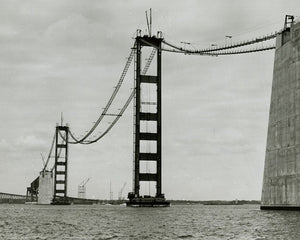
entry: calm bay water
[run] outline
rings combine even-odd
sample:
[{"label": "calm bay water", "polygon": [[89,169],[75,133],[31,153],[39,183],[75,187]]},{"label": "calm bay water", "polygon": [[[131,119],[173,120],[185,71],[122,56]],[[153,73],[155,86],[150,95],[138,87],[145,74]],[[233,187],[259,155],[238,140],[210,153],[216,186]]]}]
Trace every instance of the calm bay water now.
[{"label": "calm bay water", "polygon": [[210,240],[221,239],[295,239],[300,239],[300,212],[294,211],[260,211],[258,205],[216,206],[190,205],[175,205],[168,208],[127,208],[123,206],[106,206],[102,205],[84,206],[75,205],[71,206],[50,206],[28,205],[10,205],[2,204],[0,207],[0,239],[121,239],[206,239]]}]

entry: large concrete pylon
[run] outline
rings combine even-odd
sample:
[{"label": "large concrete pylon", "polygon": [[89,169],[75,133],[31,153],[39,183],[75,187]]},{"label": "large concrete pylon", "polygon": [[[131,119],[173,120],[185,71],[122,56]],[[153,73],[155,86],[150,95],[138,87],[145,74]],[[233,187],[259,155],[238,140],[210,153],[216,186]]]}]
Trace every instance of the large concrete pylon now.
[{"label": "large concrete pylon", "polygon": [[261,209],[291,209],[300,210],[300,23],[295,23],[293,16],[286,16],[285,24],[283,32],[277,36],[276,43],[271,100],[266,151],[261,205]]},{"label": "large concrete pylon", "polygon": [[52,171],[50,171],[44,170],[46,171],[41,171],[39,177],[39,184],[38,199],[37,203],[40,204],[51,204],[53,197],[53,190],[54,192],[53,183],[53,175]]}]

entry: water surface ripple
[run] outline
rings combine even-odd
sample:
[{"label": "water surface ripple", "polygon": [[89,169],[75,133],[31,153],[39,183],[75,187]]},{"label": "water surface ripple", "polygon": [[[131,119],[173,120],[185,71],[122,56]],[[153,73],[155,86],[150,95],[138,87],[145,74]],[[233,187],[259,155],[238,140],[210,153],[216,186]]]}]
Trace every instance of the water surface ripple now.
[{"label": "water surface ripple", "polygon": [[77,205],[69,206],[14,205],[2,204],[0,207],[0,239],[93,239],[97,240],[108,239],[201,239],[209,240],[230,239],[246,240],[275,239],[293,240],[300,239],[300,212],[294,211],[260,211],[258,205],[219,206],[189,205],[175,205],[168,208],[127,208],[123,206],[107,206],[103,205],[81,206]]}]

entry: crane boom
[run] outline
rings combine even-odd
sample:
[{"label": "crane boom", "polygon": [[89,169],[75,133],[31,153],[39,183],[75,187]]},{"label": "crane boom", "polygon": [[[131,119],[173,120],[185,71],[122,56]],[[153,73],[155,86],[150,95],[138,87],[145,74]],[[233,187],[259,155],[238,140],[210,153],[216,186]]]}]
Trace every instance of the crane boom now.
[{"label": "crane boom", "polygon": [[83,181],[83,186],[85,186],[88,182],[90,179],[89,177],[84,183]]}]

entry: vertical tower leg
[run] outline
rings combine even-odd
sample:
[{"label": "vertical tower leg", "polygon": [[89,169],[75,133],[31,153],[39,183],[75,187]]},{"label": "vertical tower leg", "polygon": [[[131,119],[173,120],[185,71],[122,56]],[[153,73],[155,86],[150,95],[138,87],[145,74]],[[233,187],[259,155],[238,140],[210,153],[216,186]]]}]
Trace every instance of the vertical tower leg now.
[{"label": "vertical tower leg", "polygon": [[[162,144],[161,127],[161,46],[162,38],[150,37],[145,36],[136,38],[136,60],[135,64],[136,74],[136,80],[135,84],[136,88],[135,111],[135,115],[134,164],[134,191],[128,194],[129,201],[127,202],[127,206],[170,206],[169,202],[165,200],[164,194],[162,194],[161,161],[162,154],[161,153]],[[156,76],[141,74],[141,56],[143,47],[155,47],[157,50],[157,66],[156,70],[157,72]],[[155,196],[142,196],[140,193],[140,182],[156,182],[156,192]],[[153,85],[156,89],[156,97],[155,102],[144,102],[141,97],[143,88],[153,88]],[[156,172],[154,173],[142,172],[141,167],[141,162],[153,162],[156,166]],[[148,152],[142,151],[141,146],[142,141],[145,144],[155,143],[156,148],[156,152]],[[147,124],[151,122],[156,126],[156,132],[151,132],[141,128],[142,123]],[[144,105],[147,104],[156,105],[156,111],[146,111]]]}]

